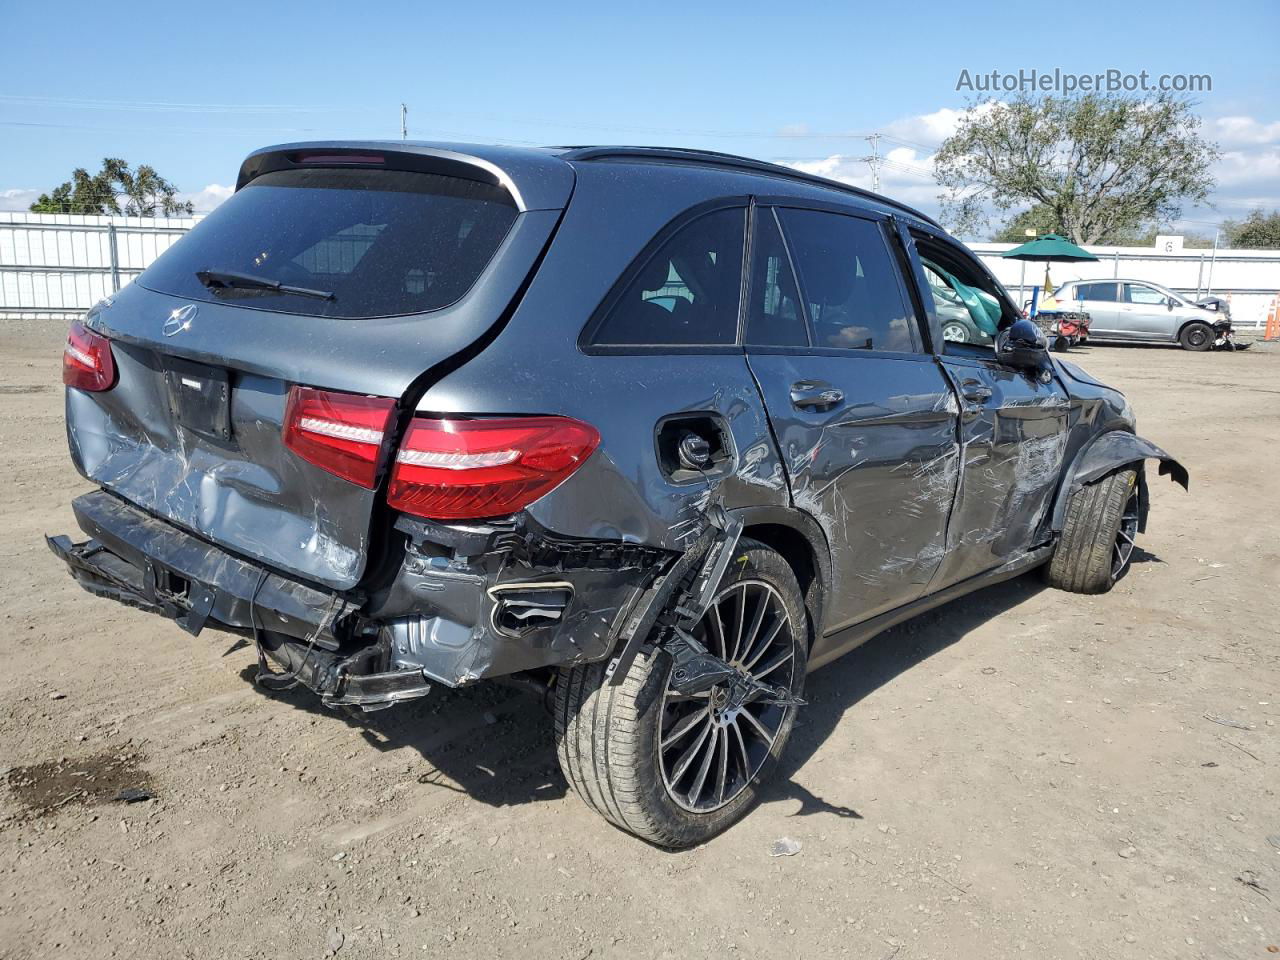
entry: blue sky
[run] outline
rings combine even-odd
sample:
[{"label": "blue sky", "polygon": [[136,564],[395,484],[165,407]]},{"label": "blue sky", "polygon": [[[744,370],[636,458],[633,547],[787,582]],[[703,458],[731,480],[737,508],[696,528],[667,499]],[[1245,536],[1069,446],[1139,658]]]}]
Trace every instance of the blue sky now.
[{"label": "blue sky", "polygon": [[20,209],[81,166],[95,168],[104,155],[153,165],[206,210],[224,196],[245,153],[272,142],[335,137],[399,137],[399,103],[408,103],[411,138],[519,142],[681,144],[781,160],[863,184],[869,182],[864,135],[881,132],[884,191],[933,210],[937,189],[929,177],[930,155],[968,99],[955,89],[959,74],[1035,67],[1085,73],[1107,70],[1211,74],[1214,90],[1198,96],[1207,131],[1225,151],[1215,209],[1187,212],[1206,221],[1241,215],[1251,204],[1280,205],[1280,2],[1002,4],[987,11],[953,4],[694,4],[651,0],[646,4],[366,3],[137,3],[122,9],[126,22],[97,3],[6,4],[6,64],[0,78],[0,209]]}]

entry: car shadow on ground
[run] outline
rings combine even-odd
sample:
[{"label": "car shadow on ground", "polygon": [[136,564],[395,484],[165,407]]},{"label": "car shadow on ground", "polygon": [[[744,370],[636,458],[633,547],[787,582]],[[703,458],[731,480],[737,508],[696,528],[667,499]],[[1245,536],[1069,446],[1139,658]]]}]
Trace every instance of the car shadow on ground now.
[{"label": "car shadow on ground", "polygon": [[[961,597],[883,632],[808,678],[805,695],[809,705],[801,709],[778,774],[764,793],[763,802],[799,801],[800,805],[790,816],[805,816],[824,813],[860,820],[855,797],[818,797],[797,781],[797,775],[837,727],[845,712],[871,694],[968,635],[974,629],[1030,599],[1046,587],[1038,573],[1033,572]],[[874,790],[873,784],[861,788]]]},{"label": "car shadow on ground", "polygon": [[[562,798],[568,789],[556,759],[550,712],[539,697],[493,682],[461,690],[435,689],[428,697],[384,711],[352,716],[326,708],[314,694],[300,686],[280,693],[263,693],[281,703],[353,727],[375,749],[385,752],[409,749],[421,755],[428,766],[417,776],[421,782],[464,793],[488,805],[504,806]],[[967,595],[892,628],[809,677],[805,695],[809,703],[802,708],[779,771],[763,792],[762,803],[799,802],[791,816],[827,815],[860,820],[855,797],[819,797],[797,781],[797,775],[837,727],[845,711],[983,624],[1029,599],[1045,587],[1037,574],[1033,573]],[[256,664],[240,672],[246,682],[253,684]]]}]

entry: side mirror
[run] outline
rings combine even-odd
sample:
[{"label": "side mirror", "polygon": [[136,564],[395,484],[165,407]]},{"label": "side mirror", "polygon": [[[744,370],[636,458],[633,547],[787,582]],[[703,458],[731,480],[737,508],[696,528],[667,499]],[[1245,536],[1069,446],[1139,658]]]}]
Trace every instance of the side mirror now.
[{"label": "side mirror", "polygon": [[1048,344],[1045,335],[1036,323],[1028,319],[1020,319],[998,334],[995,341],[995,350],[998,361],[1011,369],[1025,370],[1040,369],[1048,364]]},{"label": "side mirror", "polygon": [[1167,310],[1171,311],[1174,309],[1175,305],[1174,301],[1171,299],[1166,299]]}]

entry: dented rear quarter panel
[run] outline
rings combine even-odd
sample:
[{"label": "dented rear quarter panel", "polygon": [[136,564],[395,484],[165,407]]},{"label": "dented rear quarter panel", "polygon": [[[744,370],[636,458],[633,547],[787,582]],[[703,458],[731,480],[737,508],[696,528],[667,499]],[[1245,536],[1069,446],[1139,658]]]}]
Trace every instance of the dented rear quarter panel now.
[{"label": "dented rear quarter panel", "polygon": [[[559,414],[584,420],[601,431],[600,449],[559,488],[534,503],[527,511],[544,526],[564,536],[625,540],[678,551],[695,529],[714,489],[729,508],[791,505],[785,477],[757,389],[741,348],[664,348],[660,353],[588,354],[578,347],[579,334],[617,279],[663,225],[699,202],[722,196],[748,196],[753,179],[719,171],[651,164],[622,165],[604,162],[579,165],[575,193],[558,234],[534,280],[502,333],[477,357],[431,386],[416,406],[423,414]],[[675,483],[660,470],[655,449],[655,427],[664,415],[698,412],[721,416],[732,436],[734,467],[723,480]]]}]

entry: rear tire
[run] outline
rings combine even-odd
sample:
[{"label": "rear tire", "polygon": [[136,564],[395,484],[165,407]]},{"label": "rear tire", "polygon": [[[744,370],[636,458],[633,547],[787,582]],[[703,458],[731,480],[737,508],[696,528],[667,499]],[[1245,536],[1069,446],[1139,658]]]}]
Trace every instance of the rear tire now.
[{"label": "rear tire", "polygon": [[[621,685],[608,685],[605,662],[562,669],[556,681],[554,719],[558,755],[563,774],[583,801],[612,824],[647,841],[666,848],[685,848],[705,842],[745,816],[758,800],[761,787],[772,772],[790,734],[796,708],[748,704],[768,727],[771,710],[778,726],[771,742],[761,735],[753,742],[750,728],[739,740],[736,725],[716,726],[710,695],[705,712],[689,698],[678,704],[669,703],[668,681],[673,662],[670,655],[651,646],[644,646]],[[773,652],[751,668],[753,673],[799,696],[803,687],[808,648],[805,609],[795,574],[779,554],[758,542],[744,539],[717,596],[732,598],[752,587],[767,600],[757,641]],[[683,773],[672,776],[670,757],[686,742],[690,751],[706,725],[706,752],[694,752]],[[712,793],[701,811],[689,787],[705,765]],[[709,615],[695,632],[718,655]],[[772,622],[780,622],[779,635],[790,633],[785,639],[765,640]],[[781,664],[765,678],[759,671],[774,661]],[[689,721],[687,734],[672,733],[685,720]],[[737,660],[725,653],[730,662],[745,663],[751,658],[745,653]],[[753,612],[745,612],[739,619],[755,623]],[[677,707],[687,712],[678,720],[671,718]]]},{"label": "rear tire", "polygon": [[1052,586],[1075,593],[1096,594],[1107,592],[1128,570],[1134,547],[1139,512],[1137,475],[1134,469],[1123,469],[1085,486],[1076,492],[1068,506],[1062,533],[1052,559],[1044,568],[1045,579]]},{"label": "rear tire", "polygon": [[1179,335],[1179,342],[1183,349],[1195,352],[1202,352],[1207,350],[1212,346],[1215,339],[1214,331],[1208,324],[1198,321],[1194,321],[1184,326]]}]

